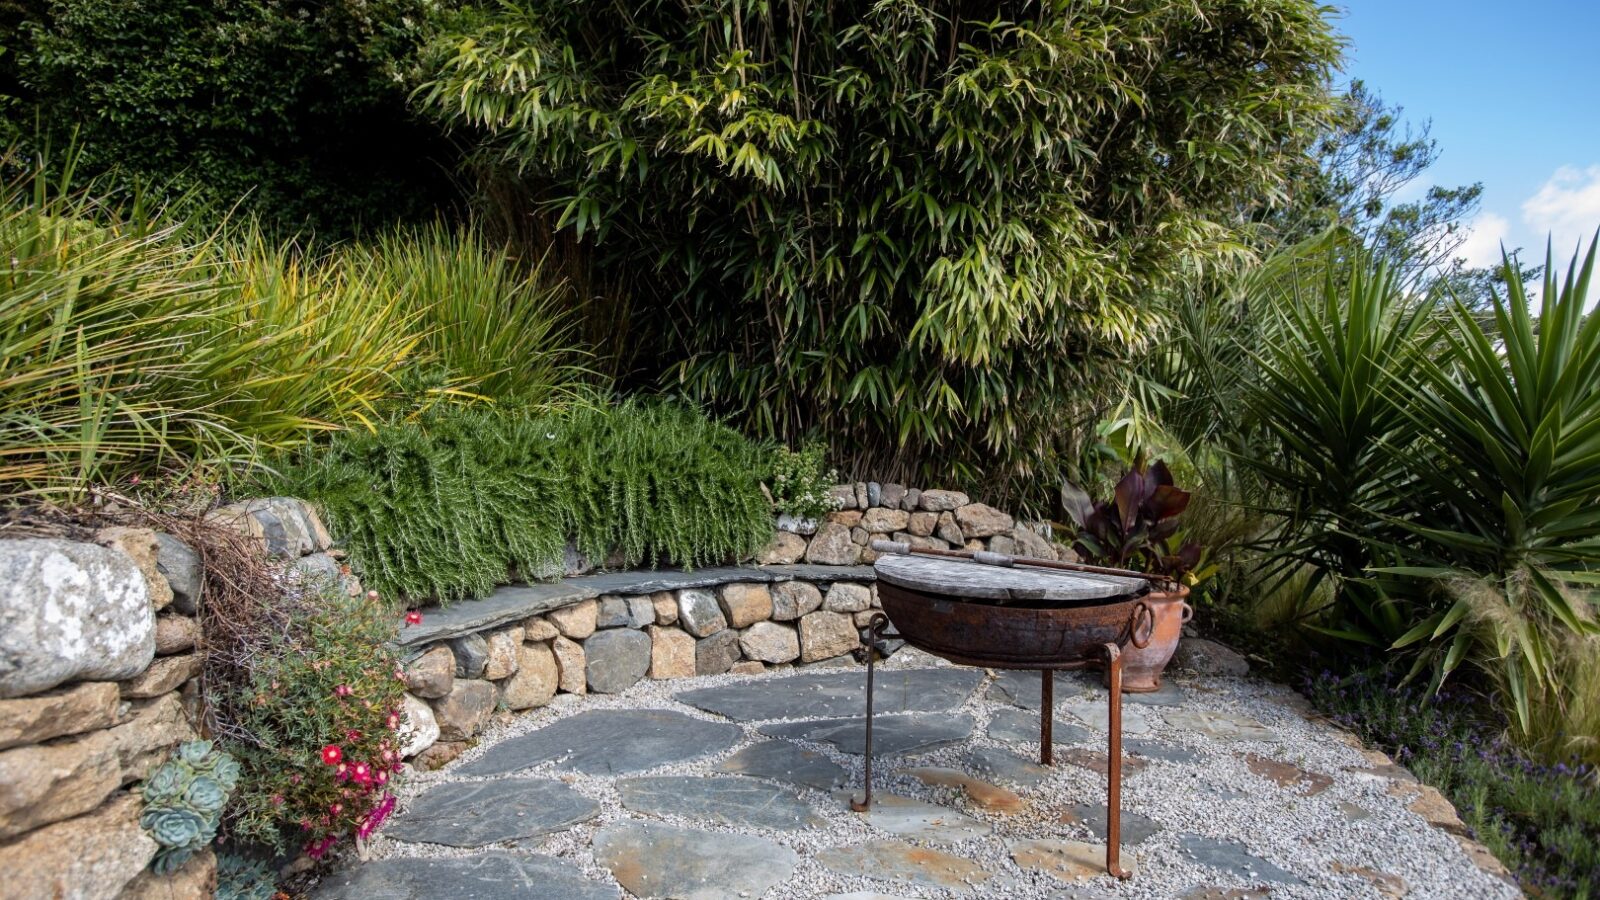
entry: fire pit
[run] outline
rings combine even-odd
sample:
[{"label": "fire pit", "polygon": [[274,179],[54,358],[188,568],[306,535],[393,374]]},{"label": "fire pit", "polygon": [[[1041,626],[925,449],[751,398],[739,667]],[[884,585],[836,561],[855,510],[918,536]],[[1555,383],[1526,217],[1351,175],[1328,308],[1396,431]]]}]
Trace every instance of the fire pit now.
[{"label": "fire pit", "polygon": [[[1041,671],[1041,764],[1052,765],[1053,677],[1055,671],[1104,667],[1109,673],[1108,772],[1106,869],[1117,878],[1130,876],[1119,865],[1120,835],[1122,649],[1147,645],[1154,627],[1155,613],[1141,598],[1151,587],[1143,577],[1038,567],[996,554],[975,554],[964,560],[915,555],[903,544],[876,542],[873,547],[883,553],[875,565],[883,614],[874,615],[862,631],[862,651],[868,667],[865,799],[851,804],[859,812],[871,805],[872,727],[874,661],[888,654],[887,638],[899,638],[914,647],[961,665]],[[896,633],[885,631],[892,622]]]}]

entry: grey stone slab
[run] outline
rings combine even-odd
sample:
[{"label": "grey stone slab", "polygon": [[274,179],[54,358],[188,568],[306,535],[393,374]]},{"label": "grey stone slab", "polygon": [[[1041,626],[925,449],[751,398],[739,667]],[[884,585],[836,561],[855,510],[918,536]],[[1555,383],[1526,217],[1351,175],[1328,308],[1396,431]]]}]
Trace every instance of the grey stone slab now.
[{"label": "grey stone slab", "polygon": [[965,764],[975,773],[992,780],[1009,782],[1027,787],[1038,785],[1046,780],[1053,774],[1054,770],[1004,749],[988,747],[976,747],[966,753]]},{"label": "grey stone slab", "polygon": [[1240,842],[1215,839],[1191,834],[1179,835],[1178,846],[1181,851],[1199,863],[1251,881],[1262,881],[1286,885],[1304,885],[1300,878],[1268,861],[1250,853],[1248,847]]},{"label": "grey stone slab", "polygon": [[843,581],[870,582],[876,579],[875,569],[869,565],[850,565],[844,566],[813,564],[791,564],[789,565],[772,565],[760,567],[776,581],[785,580],[798,580],[824,582]]},{"label": "grey stone slab", "polygon": [[449,607],[424,609],[422,623],[400,628],[394,642],[403,647],[414,647],[440,640],[482,631],[570,605],[598,596],[595,590],[566,582],[561,583],[513,585],[498,588],[485,598],[459,602]]},{"label": "grey stone slab", "polygon": [[1186,764],[1195,764],[1202,761],[1202,755],[1198,752],[1182,746],[1165,742],[1155,739],[1144,739],[1134,738],[1124,741],[1124,747],[1127,753],[1147,758]]},{"label": "grey stone slab", "polygon": [[[1097,804],[1082,803],[1072,805],[1062,812],[1062,821],[1086,826],[1097,841],[1104,842],[1106,835],[1106,805],[1102,803]],[[1156,820],[1125,808],[1121,811],[1120,822],[1121,842],[1124,847],[1142,843],[1162,829]]]},{"label": "grey stone slab", "polygon": [[899,841],[876,841],[870,843],[831,848],[818,852],[815,857],[821,865],[840,874],[945,890],[964,895],[976,889],[985,897],[1002,897],[1006,894],[991,894],[985,889],[992,874],[975,863],[957,856]]},{"label": "grey stone slab", "polygon": [[1253,719],[1233,714],[1201,709],[1176,709],[1165,713],[1163,717],[1168,725],[1224,741],[1254,741],[1275,742],[1280,739],[1270,728]]},{"label": "grey stone slab", "polygon": [[598,804],[559,782],[543,779],[507,779],[489,782],[451,782],[434,787],[411,802],[405,812],[393,820],[383,833],[396,840],[472,848],[559,831],[600,814]]},{"label": "grey stone slab", "polygon": [[[807,673],[778,680],[772,679],[686,691],[674,696],[678,701],[740,721],[853,716],[865,715],[865,673],[852,671],[835,673]],[[970,668],[943,668],[877,672],[873,704],[878,714],[955,709],[961,705],[982,679],[981,671]]]},{"label": "grey stone slab", "polygon": [[[1007,703],[1031,710],[1039,710],[1041,701],[1042,679],[1040,671],[1003,670],[997,673],[986,694],[986,699],[996,702]],[[1054,698],[1057,705],[1092,690],[1099,689],[1103,691],[1094,680],[1100,674],[1095,671],[1070,670],[1056,673],[1053,691]]]},{"label": "grey stone slab", "polygon": [[533,896],[545,900],[617,900],[621,894],[616,888],[586,877],[574,863],[541,855],[493,852],[453,858],[395,858],[373,861],[325,876],[311,895],[316,900],[396,900],[524,900]]},{"label": "grey stone slab", "polygon": [[[871,809],[857,815],[873,827],[900,837],[928,843],[956,843],[986,836],[991,832],[990,826],[957,810],[931,802],[884,793],[874,794]],[[834,795],[846,808],[855,795],[848,791],[841,791]]]},{"label": "grey stone slab", "polygon": [[[1002,709],[992,714],[989,727],[989,738],[1014,743],[1040,743],[1040,724],[1038,712],[1029,712],[1017,709]],[[1058,716],[1053,725],[1051,742],[1055,745],[1075,745],[1099,739],[1080,724],[1064,720]]]},{"label": "grey stone slab", "polygon": [[1123,696],[1126,703],[1148,706],[1173,707],[1183,706],[1187,701],[1187,696],[1181,688],[1170,680],[1165,680],[1156,691],[1140,693],[1124,692]]},{"label": "grey stone slab", "polygon": [[789,878],[800,860],[796,852],[773,842],[752,836],[687,829],[647,823],[629,823],[604,827],[593,838],[593,852],[598,863],[610,870],[619,883],[636,897],[678,900],[722,900],[741,897],[756,898]]},{"label": "grey stone slab", "polygon": [[738,742],[742,733],[737,726],[700,720],[669,710],[591,710],[559,720],[533,732],[506,740],[490,748],[483,756],[457,771],[466,776],[489,776],[509,773],[554,761],[559,769],[594,775],[633,773],[725,751]]},{"label": "grey stone slab", "polygon": [[[935,714],[877,715],[874,722],[874,755],[894,755],[934,749],[957,743],[969,737],[973,727],[973,719],[964,715]],[[771,724],[761,727],[759,731],[770,736],[792,738],[833,744],[840,752],[863,755],[865,747],[865,718]]]},{"label": "grey stone slab", "polygon": [[711,777],[696,775],[647,777],[622,780],[616,785],[623,806],[632,811],[661,816],[675,816],[712,823],[779,830],[798,830],[824,826],[827,822],[792,789],[738,776]]},{"label": "grey stone slab", "polygon": [[[1057,710],[1068,714],[1092,728],[1102,732],[1108,730],[1109,718],[1109,702],[1105,696],[1083,695],[1057,704]],[[1154,729],[1150,713],[1144,708],[1123,703],[1121,710],[1121,730],[1124,736],[1150,734]]]},{"label": "grey stone slab", "polygon": [[572,587],[591,590],[596,595],[634,595],[694,588],[708,588],[736,582],[770,582],[774,577],[760,567],[738,566],[727,566],[691,570],[650,570],[614,572],[568,578],[564,583]]},{"label": "grey stone slab", "polygon": [[822,790],[833,790],[844,785],[848,776],[846,770],[820,753],[803,749],[787,741],[775,740],[753,744],[730,757],[718,766],[716,771],[770,779]]}]

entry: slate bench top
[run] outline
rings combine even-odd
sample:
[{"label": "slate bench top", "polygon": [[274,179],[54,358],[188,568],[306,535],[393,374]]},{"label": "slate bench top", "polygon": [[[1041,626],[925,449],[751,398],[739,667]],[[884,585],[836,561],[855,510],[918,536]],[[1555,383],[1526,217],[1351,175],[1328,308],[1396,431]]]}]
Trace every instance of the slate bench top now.
[{"label": "slate bench top", "polygon": [[393,643],[408,648],[487,630],[604,595],[635,595],[692,588],[710,588],[731,583],[774,583],[794,580],[870,582],[876,578],[872,566],[837,566],[800,564],[790,565],[713,567],[693,570],[635,570],[571,577],[558,582],[505,585],[481,598],[458,602],[447,608],[431,607],[423,610],[423,623],[402,628]]}]

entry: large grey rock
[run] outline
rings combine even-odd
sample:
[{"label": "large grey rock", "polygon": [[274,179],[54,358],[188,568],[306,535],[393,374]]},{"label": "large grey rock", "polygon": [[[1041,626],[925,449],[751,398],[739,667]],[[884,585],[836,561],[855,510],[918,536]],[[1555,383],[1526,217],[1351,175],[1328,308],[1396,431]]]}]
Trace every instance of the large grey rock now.
[{"label": "large grey rock", "polygon": [[633,811],[659,816],[675,816],[695,821],[742,827],[793,830],[826,826],[826,821],[793,790],[742,777],[693,775],[648,777],[623,780],[616,785],[623,806]]},{"label": "large grey rock", "polygon": [[588,690],[603,693],[621,693],[644,677],[650,668],[652,643],[648,634],[630,629],[614,629],[595,633],[584,642]]},{"label": "large grey rock", "polygon": [[739,644],[746,658],[769,663],[786,663],[797,659],[800,651],[798,637],[795,628],[774,622],[764,621],[755,623],[739,635]]},{"label": "large grey rock", "polygon": [[[965,715],[937,714],[910,714],[906,715],[874,715],[874,755],[891,755],[935,749],[960,742],[972,734],[973,720]],[[832,744],[841,752],[860,755],[865,752],[865,718],[851,718],[804,722],[779,723],[762,726],[758,729],[765,735]]]},{"label": "large grey rock", "polygon": [[[865,712],[865,676],[858,672],[806,673],[781,679],[703,688],[679,692],[674,700],[739,721],[860,716]],[[982,680],[982,671],[970,668],[884,670],[876,673],[875,712],[880,715],[917,711],[938,711],[958,708]]]},{"label": "large grey rock", "polygon": [[156,565],[159,573],[166,578],[174,596],[173,606],[178,612],[191,616],[197,614],[203,589],[203,567],[198,553],[187,544],[175,537],[164,533],[156,533],[157,549]]},{"label": "large grey rock", "polygon": [[765,778],[823,790],[833,790],[843,786],[848,776],[846,770],[820,753],[803,749],[787,741],[765,741],[748,746],[721,763],[715,771]]},{"label": "large grey rock", "polygon": [[819,608],[822,603],[822,594],[815,585],[803,581],[790,581],[774,585],[770,591],[773,605],[772,619],[779,621],[793,621]]},{"label": "large grey rock", "polygon": [[36,693],[75,679],[115,680],[133,677],[150,665],[155,653],[155,618],[145,578],[133,560],[121,552],[91,544],[59,540],[0,540],[0,697],[17,697]]},{"label": "large grey rock", "polygon": [[1249,673],[1249,663],[1245,658],[1231,649],[1217,642],[1199,638],[1182,638],[1171,661],[1172,668],[1185,669],[1203,675],[1242,677]]},{"label": "large grey rock", "polygon": [[488,661],[488,649],[487,640],[483,634],[472,634],[449,642],[456,664],[454,677],[473,679],[482,678],[486,672]]},{"label": "large grey rock", "polygon": [[923,490],[920,497],[920,505],[922,509],[936,512],[951,511],[970,503],[968,495],[957,491],[939,490]]},{"label": "large grey rock", "polygon": [[1014,519],[1009,515],[986,504],[974,503],[954,509],[955,518],[967,538],[988,537],[1007,534],[1014,529]]},{"label": "large grey rock", "polygon": [[715,596],[708,591],[696,589],[682,590],[678,593],[679,625],[683,630],[698,638],[703,638],[727,628],[727,621]]},{"label": "large grey rock", "polygon": [[695,670],[697,675],[712,675],[726,673],[740,660],[741,651],[738,632],[731,629],[724,629],[696,642],[695,651]]},{"label": "large grey rock", "polygon": [[593,589],[564,583],[515,585],[498,588],[485,598],[462,601],[445,608],[425,609],[423,623],[401,629],[394,640],[399,645],[413,647],[452,637],[484,631],[563,608],[597,596]]},{"label": "large grey rock", "polygon": [[610,870],[622,886],[636,897],[678,900],[728,900],[741,897],[757,898],[788,879],[800,861],[796,852],[770,841],[745,835],[717,833],[652,824],[618,824],[601,829],[592,840],[595,860]]},{"label": "large grey rock", "polygon": [[558,781],[531,778],[446,783],[430,789],[409,803],[405,812],[390,822],[383,834],[396,840],[472,848],[559,831],[599,815],[599,804]]},{"label": "large grey rock", "polygon": [[1303,881],[1297,876],[1260,857],[1251,854],[1247,846],[1236,841],[1220,840],[1192,834],[1185,834],[1178,837],[1178,848],[1190,858],[1202,864],[1254,882],[1264,881],[1284,885],[1304,885]]},{"label": "large grey rock", "polygon": [[741,730],[735,725],[705,721],[667,710],[593,710],[561,719],[530,733],[503,741],[458,771],[463,775],[473,777],[500,775],[554,761],[560,770],[596,775],[605,775],[636,772],[684,761],[727,750],[740,740]]},{"label": "large grey rock", "polygon": [[882,535],[905,529],[909,522],[909,514],[897,508],[893,509],[873,508],[867,510],[862,517],[860,526],[870,534]]},{"label": "large grey rock", "polygon": [[407,900],[523,900],[534,897],[544,900],[616,900],[621,894],[613,887],[585,876],[576,863],[545,856],[493,851],[484,854],[450,858],[392,858],[369,862],[325,876],[311,896],[317,900]]},{"label": "large grey rock", "polygon": [[423,653],[405,666],[406,683],[411,692],[422,698],[435,699],[446,696],[453,687],[456,668],[454,656],[447,645],[438,645]]}]

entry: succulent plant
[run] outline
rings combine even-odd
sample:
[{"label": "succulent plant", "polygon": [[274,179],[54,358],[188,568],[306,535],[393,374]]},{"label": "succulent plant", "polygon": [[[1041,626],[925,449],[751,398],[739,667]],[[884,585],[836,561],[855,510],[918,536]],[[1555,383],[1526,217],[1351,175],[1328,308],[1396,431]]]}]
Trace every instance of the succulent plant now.
[{"label": "succulent plant", "polygon": [[270,900],[276,892],[276,880],[273,868],[266,862],[235,854],[220,854],[218,860],[217,874],[218,880],[214,895],[215,900]]},{"label": "succulent plant", "polygon": [[170,759],[149,776],[143,787],[144,809],[139,822],[160,846],[151,868],[160,875],[178,869],[196,852],[209,845],[216,835],[222,812],[238,779],[239,766],[231,756],[215,748],[211,741],[194,741],[180,745]]}]

